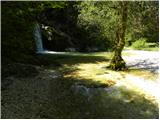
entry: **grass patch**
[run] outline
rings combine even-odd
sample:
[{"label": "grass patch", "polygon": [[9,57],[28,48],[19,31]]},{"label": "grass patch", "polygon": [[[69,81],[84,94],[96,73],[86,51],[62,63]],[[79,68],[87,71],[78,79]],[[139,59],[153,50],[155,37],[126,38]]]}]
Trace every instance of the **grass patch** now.
[{"label": "grass patch", "polygon": [[[49,55],[39,55],[39,58],[42,59],[40,60],[45,62],[49,64],[48,65],[54,63],[52,62],[56,62],[62,64],[68,64],[72,65],[80,63],[93,63],[107,61],[109,60],[107,56],[106,54],[106,56],[100,55],[96,53],[91,54],[87,53],[89,54],[85,53],[86,54],[80,53],[78,53],[74,54],[76,53],[71,54],[73,53],[70,53],[66,54],[57,54],[51,55],[53,54]],[[110,52],[108,56],[111,54]],[[47,66],[47,64],[45,65]]]},{"label": "grass patch", "polygon": [[[120,87],[114,86],[116,82],[126,78],[124,73],[123,75],[119,72],[108,70],[106,67],[109,63],[110,58],[112,53],[103,52],[103,53],[90,53],[83,54],[79,53],[75,55],[76,54],[60,55],[46,55],[40,56],[41,62],[43,66],[40,70],[38,76],[33,76],[29,78],[22,76],[23,77],[16,76],[12,76],[9,78],[4,78],[4,80],[9,79],[13,81],[2,93],[2,118],[45,118],[60,119],[64,118],[69,119],[88,118],[92,119],[99,118],[108,118],[113,119],[128,118],[158,118],[158,109],[157,104],[145,98],[145,96],[140,92],[136,92],[130,89],[125,89],[125,87]],[[90,93],[93,93],[89,101],[88,96],[84,96],[83,94],[74,94],[75,91],[70,88],[73,84],[78,83],[85,86],[90,89]],[[109,92],[103,91],[93,91],[99,88],[112,88]],[[58,73],[62,74],[57,79],[53,76]],[[55,71],[59,72],[54,74],[54,70]],[[126,72],[133,72],[133,70]]]},{"label": "grass patch", "polygon": [[[112,57],[113,53],[111,52],[104,52],[86,53],[76,53],[72,52],[74,53],[63,54],[51,55],[46,55],[40,56],[42,61],[49,64],[46,64],[46,67],[50,69],[56,69],[58,68],[65,76],[77,78],[84,78],[91,79],[94,81],[99,81],[103,83],[104,83],[108,80],[115,80],[120,78],[120,76],[113,71],[107,69],[106,66],[110,65],[109,64],[109,62]],[[133,75],[142,77],[146,79],[155,80],[157,77],[157,75],[150,72],[146,70],[142,70],[129,68],[129,70],[124,72],[126,73],[133,74]],[[127,52],[123,52],[122,55],[125,56],[129,56],[134,55]],[[52,65],[53,63],[54,65],[53,67]],[[55,64],[56,65],[58,66],[55,67]],[[116,77],[117,76],[119,77]]]},{"label": "grass patch", "polygon": [[102,86],[106,87],[111,86],[115,84],[115,82],[109,78],[106,78],[106,70],[100,67],[107,64],[104,61],[103,65],[101,62],[101,64],[95,63],[97,64],[92,63],[88,64],[81,64],[73,66],[69,66],[65,65],[64,67],[60,69],[64,75],[64,78],[72,78],[76,80],[76,79],[80,79],[83,84],[85,83],[86,86]]},{"label": "grass patch", "polygon": [[76,82],[80,82],[81,80],[70,78],[62,78],[52,79],[49,77],[50,71],[46,72],[35,78],[26,79],[12,78],[14,80],[14,84],[10,85],[8,90],[3,91],[2,98],[2,118],[22,118],[55,119],[81,119],[85,118],[96,119],[100,118],[107,119],[119,119],[121,118],[126,119],[143,118],[143,119],[147,118],[151,119],[158,118],[158,109],[157,105],[146,99],[145,99],[144,95],[137,93],[133,91],[124,89],[124,87],[120,88],[113,88],[112,93],[102,92],[95,92],[89,102],[87,98],[80,94],[76,94],[70,89],[71,85]]},{"label": "grass patch", "polygon": [[151,48],[147,47],[149,48],[143,48],[139,50],[151,51],[159,51],[159,48],[157,47],[149,47]]},{"label": "grass patch", "polygon": [[[76,53],[72,52],[74,53],[61,54],[53,55],[48,55],[38,56],[40,57],[42,61],[46,61],[49,63],[45,65],[45,68],[50,69],[56,69],[61,72],[66,80],[70,79],[77,80],[77,79],[82,81],[80,82],[84,84],[87,86],[95,86],[93,87],[100,86],[107,87],[115,84],[115,82],[111,80],[109,79],[111,78],[106,79],[105,73],[106,75],[106,69],[100,68],[106,66],[109,64],[109,60],[112,55],[112,53],[110,52],[103,52],[85,53]],[[52,64],[56,64],[55,63],[59,64],[59,66],[52,66]]]},{"label": "grass patch", "polygon": [[124,72],[137,76],[139,76],[147,80],[153,80],[153,81],[157,79],[158,77],[158,75],[146,70],[134,69],[130,68],[126,71]]},{"label": "grass patch", "polygon": [[129,56],[136,55],[134,53],[124,52],[126,51],[122,52],[122,56]]},{"label": "grass patch", "polygon": [[150,51],[159,51],[159,47],[143,47],[139,48],[127,47],[127,49],[139,50]]}]

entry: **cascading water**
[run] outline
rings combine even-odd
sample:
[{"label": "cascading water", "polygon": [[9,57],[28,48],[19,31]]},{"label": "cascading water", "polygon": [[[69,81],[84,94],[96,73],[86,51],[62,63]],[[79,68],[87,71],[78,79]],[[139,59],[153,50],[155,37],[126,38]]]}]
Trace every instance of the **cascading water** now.
[{"label": "cascading water", "polygon": [[38,23],[36,23],[34,29],[34,37],[36,44],[37,53],[43,53],[44,49],[43,48],[42,38],[40,26]]},{"label": "cascading water", "polygon": [[43,46],[42,37],[40,25],[37,23],[36,22],[34,29],[34,34],[33,32],[34,36],[34,37],[36,45],[36,53],[43,54],[65,54],[65,52],[58,52],[52,51],[44,50]]}]

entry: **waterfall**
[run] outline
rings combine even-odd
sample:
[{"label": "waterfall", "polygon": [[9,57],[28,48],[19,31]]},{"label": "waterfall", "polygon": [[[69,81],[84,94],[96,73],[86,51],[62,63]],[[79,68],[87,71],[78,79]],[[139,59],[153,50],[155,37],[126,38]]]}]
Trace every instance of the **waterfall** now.
[{"label": "waterfall", "polygon": [[36,45],[36,53],[43,54],[65,54],[65,52],[58,52],[52,51],[44,50],[43,46],[42,37],[40,25],[37,23],[36,22],[33,33]]},{"label": "waterfall", "polygon": [[42,38],[40,26],[38,23],[36,23],[34,29],[34,38],[35,40],[37,53],[40,53],[44,51],[43,47]]}]

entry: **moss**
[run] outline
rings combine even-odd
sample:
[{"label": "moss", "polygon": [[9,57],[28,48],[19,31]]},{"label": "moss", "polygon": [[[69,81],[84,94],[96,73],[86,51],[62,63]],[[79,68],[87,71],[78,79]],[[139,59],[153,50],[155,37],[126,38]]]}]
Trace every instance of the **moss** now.
[{"label": "moss", "polygon": [[[4,81],[9,81],[5,83],[5,90],[2,84],[3,93],[2,91],[2,118],[30,118],[61,119],[71,119],[86,118],[94,119],[99,118],[110,119],[118,119],[122,118],[127,119],[135,118],[139,119],[142,118],[158,118],[158,109],[157,104],[152,98],[152,100],[145,98],[145,95],[141,93],[141,91],[136,92],[134,88],[130,89],[126,89],[123,85],[122,87],[114,86],[117,81],[125,79],[125,72],[123,77],[120,72],[113,71],[105,68],[110,63],[104,59],[102,60],[98,55],[96,52],[97,55],[93,57],[94,56],[81,55],[77,57],[71,56],[58,56],[50,55],[47,57],[46,55],[41,57],[41,63],[49,62],[39,69],[38,70],[39,74],[31,77],[26,77],[33,73],[33,70],[28,70],[30,66],[15,64],[11,70],[14,71],[14,69],[19,68],[19,73],[23,75],[26,67],[29,73],[24,73],[27,76],[16,76],[17,73],[12,74],[13,76],[9,78],[5,77]],[[88,98],[80,94],[76,94],[71,90],[71,86],[75,84],[79,84],[84,85],[89,88],[93,89],[108,87],[106,88],[111,90],[108,92],[99,91],[91,96],[93,97]],[[58,73],[61,73],[60,77],[52,78],[53,74],[54,75]],[[60,66],[52,66],[56,60]],[[56,73],[52,71],[59,71]],[[42,59],[44,57],[46,59]]]},{"label": "moss", "polygon": [[148,80],[157,80],[158,76],[157,74],[151,72],[146,70],[138,69],[137,69],[130,68],[126,71],[123,72],[127,73],[137,76],[141,77]]},{"label": "moss", "polygon": [[119,71],[122,70],[126,70],[127,69],[124,61],[122,60],[123,61],[111,62],[110,64],[108,68],[109,68],[113,70]]}]

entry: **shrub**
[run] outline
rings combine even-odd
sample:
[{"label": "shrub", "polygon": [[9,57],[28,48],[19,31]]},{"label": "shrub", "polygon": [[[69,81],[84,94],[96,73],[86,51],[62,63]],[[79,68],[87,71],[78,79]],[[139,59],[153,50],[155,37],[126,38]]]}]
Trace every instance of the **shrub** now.
[{"label": "shrub", "polygon": [[133,43],[132,42],[132,47],[137,49],[141,49],[147,47],[146,41],[148,40],[145,38],[141,38],[137,40]]}]

